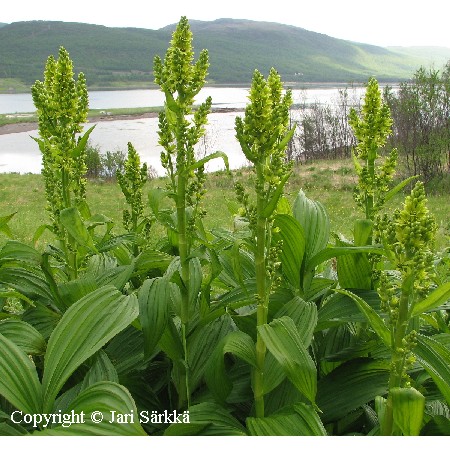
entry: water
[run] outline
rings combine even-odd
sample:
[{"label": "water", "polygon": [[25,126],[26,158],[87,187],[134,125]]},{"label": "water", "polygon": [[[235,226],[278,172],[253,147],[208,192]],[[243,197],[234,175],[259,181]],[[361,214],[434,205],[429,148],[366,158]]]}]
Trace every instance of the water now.
[{"label": "water", "polygon": [[[99,146],[102,152],[119,150],[126,152],[128,141],[132,143],[141,156],[142,161],[152,166],[159,174],[163,173],[159,156],[162,148],[157,143],[158,118],[119,120],[99,122],[90,136],[90,143]],[[0,172],[41,173],[41,157],[37,143],[30,137],[37,137],[37,130],[28,132],[0,135]],[[220,150],[228,154],[231,169],[245,165],[246,161],[234,136],[234,121],[239,112],[210,113],[206,136],[199,145],[198,151],[202,155]],[[89,94],[90,108],[104,110],[116,108],[127,108],[157,106],[163,105],[164,99],[161,91],[149,90],[115,91],[94,91]],[[205,100],[210,94],[213,99],[213,108],[244,108],[247,102],[248,88],[204,88],[196,98],[199,103]],[[35,110],[30,94],[2,94],[0,98],[0,114],[29,113]],[[324,103],[338,96],[338,89],[327,89],[293,90],[293,98],[295,103],[318,101]],[[217,170],[224,167],[220,159],[209,163],[207,170]],[[359,89],[356,94],[364,92]]]}]

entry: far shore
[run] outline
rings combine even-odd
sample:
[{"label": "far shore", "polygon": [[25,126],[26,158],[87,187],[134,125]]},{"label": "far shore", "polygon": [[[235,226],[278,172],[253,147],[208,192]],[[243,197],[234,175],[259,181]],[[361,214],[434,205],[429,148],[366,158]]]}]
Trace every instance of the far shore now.
[{"label": "far shore", "polygon": [[[106,121],[129,120],[137,120],[147,118],[153,118],[158,117],[158,112],[146,112],[142,113],[120,114],[102,115],[94,116],[89,118],[87,123],[96,123]],[[17,122],[0,125],[0,135],[32,131],[38,129],[38,125],[37,121],[32,121],[28,122]],[[215,108],[210,112],[215,113],[225,113],[242,111],[242,109],[236,108]]]}]

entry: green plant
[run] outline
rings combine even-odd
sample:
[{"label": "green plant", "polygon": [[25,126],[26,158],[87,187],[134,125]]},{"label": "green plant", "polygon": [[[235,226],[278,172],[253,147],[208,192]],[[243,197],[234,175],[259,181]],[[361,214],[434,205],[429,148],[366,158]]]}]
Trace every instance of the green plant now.
[{"label": "green plant", "polygon": [[[151,226],[150,219],[144,215],[143,188],[147,181],[148,177],[148,170],[145,162],[141,167],[140,158],[138,154],[131,143],[128,143],[128,156],[124,166],[124,172],[117,172],[117,179],[120,187],[130,208],[123,211],[123,223],[126,230],[135,234],[137,239],[142,235],[142,241],[148,240]],[[133,250],[134,256],[137,257],[139,253],[139,247],[137,242]]]},{"label": "green plant", "polygon": [[[249,203],[249,198],[240,182],[235,185],[237,196],[244,209],[245,217],[248,221],[252,236],[256,243],[254,251],[256,281],[257,327],[266,326],[269,303],[269,296],[277,284],[277,270],[279,246],[272,241],[272,228],[274,212],[282,195],[284,186],[290,175],[290,165],[286,163],[286,146],[292,137],[294,129],[289,130],[289,110],[292,100],[290,90],[283,97],[281,79],[273,68],[266,81],[260,72],[255,71],[249,96],[250,102],[246,108],[244,118],[236,117],[236,136],[247,159],[252,163],[255,176],[255,187],[256,199],[255,204]],[[256,364],[253,383],[256,417],[264,417],[264,372],[266,344],[259,333],[256,345]]]},{"label": "green plant", "polygon": [[62,250],[67,258],[67,271],[70,279],[76,279],[79,265],[77,252],[78,244],[75,238],[68,231],[61,217],[62,211],[80,207],[85,201],[86,146],[89,135],[93,129],[93,126],[81,137],[77,138],[77,134],[82,131],[82,124],[86,120],[88,108],[88,97],[85,78],[82,72],[74,81],[73,65],[68,52],[61,46],[58,61],[52,55],[47,60],[44,76],[44,82],[36,81],[32,88],[32,97],[37,110],[39,125],[39,136],[36,140],[42,153],[43,171],[47,202],[47,208],[50,214],[51,228],[58,239]]},{"label": "green plant", "polygon": [[[173,35],[171,44],[166,53],[164,61],[157,55],[154,60],[155,83],[159,85],[165,96],[165,108],[159,115],[159,143],[164,149],[161,153],[161,162],[167,173],[169,181],[164,194],[175,201],[176,211],[175,217],[165,215],[165,224],[179,255],[180,273],[179,287],[181,296],[180,313],[184,365],[180,367],[185,382],[177,388],[181,404],[191,404],[190,359],[187,340],[192,314],[192,303],[197,300],[191,291],[195,282],[192,278],[192,250],[196,230],[202,227],[200,220],[205,213],[199,204],[204,194],[205,172],[205,164],[213,158],[222,157],[227,165],[227,156],[219,152],[211,154],[199,160],[195,156],[195,145],[204,134],[207,117],[213,103],[210,96],[193,112],[192,108],[196,96],[204,85],[209,64],[207,50],[201,51],[198,60],[194,63],[194,53],[192,45],[192,34],[186,17],[182,17]],[[156,196],[150,197],[155,211],[159,218]],[[193,113],[192,119],[187,118]]]}]

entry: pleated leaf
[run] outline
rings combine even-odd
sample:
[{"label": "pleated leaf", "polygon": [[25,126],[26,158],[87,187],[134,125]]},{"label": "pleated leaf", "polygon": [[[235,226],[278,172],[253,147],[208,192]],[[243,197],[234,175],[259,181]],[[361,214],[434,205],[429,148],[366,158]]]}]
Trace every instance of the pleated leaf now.
[{"label": "pleated leaf", "polygon": [[303,301],[300,297],[295,297],[280,308],[274,318],[279,318],[285,316],[290,317],[294,322],[304,345],[306,348],[310,345],[317,322],[318,318],[317,307],[315,303]]},{"label": "pleated leaf", "polygon": [[166,278],[157,278],[155,279],[147,279],[142,286],[139,291],[138,297],[139,301],[139,315],[144,337],[144,354],[146,358],[150,356],[156,347],[167,325],[169,318],[170,290],[170,281]]},{"label": "pleated leaf", "polygon": [[430,337],[419,335],[417,338],[417,345],[413,350],[422,365],[432,378],[447,402],[450,406],[450,350],[440,343]]},{"label": "pleated leaf", "polygon": [[45,353],[46,343],[44,337],[31,325],[26,322],[18,320],[4,320],[0,322],[0,332],[5,337],[9,339],[13,342],[26,353],[37,355]]},{"label": "pleated leaf", "polygon": [[235,331],[228,334],[220,341],[211,358],[205,372],[205,378],[209,388],[219,400],[225,401],[232,388],[232,384],[225,370],[224,356],[229,353],[247,362],[249,365],[254,367],[256,359],[255,344],[249,335],[241,331]]},{"label": "pleated leaf", "polygon": [[168,427],[164,434],[166,436],[182,436],[195,434],[205,436],[246,436],[247,432],[237,419],[236,419],[225,409],[214,403],[206,402],[189,407],[189,423],[173,424]]},{"label": "pleated leaf", "polygon": [[350,412],[367,403],[371,402],[376,396],[380,396],[385,394],[387,390],[389,375],[389,367],[387,363],[381,360],[374,360],[367,358],[358,358],[342,364],[325,377],[321,378],[318,384],[317,402],[318,406],[323,413],[322,420],[326,423],[340,419]]},{"label": "pleated leaf", "polygon": [[66,312],[51,335],[49,340],[42,383],[44,390],[44,411],[50,411],[58,393],[68,378],[83,362],[97,351],[112,338],[132,322],[138,315],[138,302],[135,296],[124,296],[112,286],[106,286],[87,295],[72,305]]},{"label": "pleated leaf", "polygon": [[290,284],[296,288],[300,288],[300,273],[305,251],[305,238],[303,229],[299,222],[291,216],[287,215],[276,215],[274,222],[274,227],[278,227],[281,232],[274,234],[274,239],[283,241],[283,244],[281,256],[282,270]]},{"label": "pleated leaf", "polygon": [[[103,381],[92,385],[82,392],[69,406],[68,411],[72,411],[76,414],[84,413],[84,423],[73,424],[69,427],[58,426],[34,434],[49,436],[147,436],[140,423],[135,403],[128,390],[119,384],[107,381]],[[132,414],[126,419],[129,423],[118,423],[119,418],[118,414]],[[92,421],[91,416],[94,412],[94,418],[103,418],[99,424]],[[112,411],[115,412],[113,417]]]},{"label": "pleated leaf", "polygon": [[329,218],[325,209],[321,203],[307,198],[304,192],[301,189],[295,200],[293,208],[293,214],[295,218],[301,225],[303,229],[306,246],[305,247],[305,254],[306,260],[308,260],[327,246],[329,238],[330,228]]},{"label": "pleated leaf", "polygon": [[247,419],[247,428],[252,436],[327,436],[326,431],[319,417],[313,407],[302,403],[297,403],[290,412],[276,414],[265,418],[255,418],[251,417]]},{"label": "pleated leaf", "polygon": [[86,247],[93,251],[95,253],[97,252],[91,235],[85,225],[79,211],[76,207],[72,207],[64,209],[60,212],[60,219],[61,223],[67,231],[75,240],[79,245]]},{"label": "pleated leaf", "polygon": [[392,400],[394,422],[400,429],[404,436],[418,436],[422,427],[425,404],[425,397],[414,388],[391,388],[389,394]]},{"label": "pleated leaf", "polygon": [[258,327],[258,332],[269,350],[283,368],[288,378],[304,396],[313,403],[315,402],[317,383],[316,379],[317,375],[314,363],[305,346],[293,320],[288,317],[283,317],[278,319],[274,319],[270,324],[264,325]]},{"label": "pleated leaf", "polygon": [[41,412],[42,406],[42,388],[34,365],[26,353],[13,342],[0,333],[0,394],[4,397],[16,408],[24,413],[36,413]]}]

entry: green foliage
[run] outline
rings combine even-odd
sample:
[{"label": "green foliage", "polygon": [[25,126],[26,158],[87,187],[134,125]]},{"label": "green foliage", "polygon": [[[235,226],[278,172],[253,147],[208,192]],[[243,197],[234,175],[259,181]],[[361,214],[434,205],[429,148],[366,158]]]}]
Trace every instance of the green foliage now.
[{"label": "green foliage", "polygon": [[[0,229],[8,238],[0,249],[0,435],[217,435],[240,436],[303,435],[412,435],[449,434],[450,415],[450,324],[448,310],[450,287],[447,252],[435,254],[433,246],[437,226],[427,207],[423,185],[418,183],[400,209],[373,222],[371,217],[355,221],[353,243],[340,236],[335,247],[329,242],[333,226],[323,205],[296,188],[292,203],[284,196],[293,167],[286,160],[286,149],[294,131],[289,128],[290,91],[283,94],[280,76],[272,69],[267,80],[256,70],[245,115],[236,121],[237,138],[252,165],[247,180],[241,174],[235,190],[242,208],[231,208],[236,215],[233,229],[207,228],[203,221],[203,207],[208,199],[204,166],[212,158],[225,156],[217,151],[197,161],[194,148],[205,129],[211,98],[193,112],[193,103],[205,80],[209,60],[205,50],[195,62],[189,23],[181,18],[164,59],[155,58],[155,76],[167,99],[160,120],[161,157],[167,171],[165,188],[151,187],[147,200],[156,228],[166,233],[143,241],[147,219],[143,194],[148,175],[131,143],[115,195],[129,207],[124,225],[90,209],[83,194],[77,201],[81,180],[71,180],[68,175],[86,176],[51,160],[67,192],[55,217],[60,234],[54,233],[43,251],[13,239],[12,214],[0,217]],[[39,100],[49,93],[55,112],[60,98],[64,113],[51,121],[42,120],[41,147],[69,163],[59,144],[66,139],[73,159],[83,159],[89,134],[74,142],[71,136],[80,113],[67,54],[61,56],[65,89],[46,90],[42,82]],[[367,137],[379,129],[372,116],[360,122],[361,160],[374,162],[375,147]],[[183,420],[168,425],[159,417],[177,409]],[[59,415],[84,415],[84,420],[69,425],[54,418]],[[368,255],[377,255],[378,280],[373,284]],[[35,414],[35,423],[15,422],[10,414]],[[383,195],[387,201],[405,187],[402,183]],[[215,182],[232,184],[227,174],[211,177]],[[364,183],[360,194],[369,198],[372,184]],[[34,235],[39,238],[49,226],[41,225]],[[53,73],[59,63],[51,61],[46,72]],[[376,194],[371,214],[381,205]],[[118,421],[119,414],[126,414],[126,421]],[[145,416],[158,420],[139,422]],[[103,414],[102,423],[93,421]]]}]

